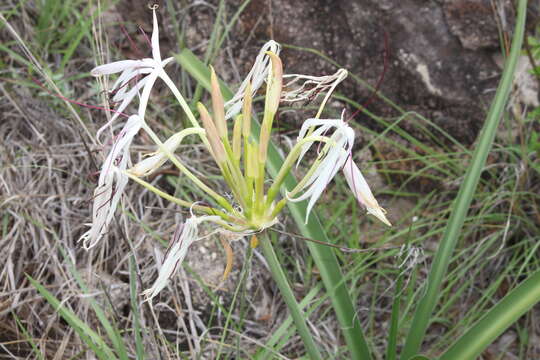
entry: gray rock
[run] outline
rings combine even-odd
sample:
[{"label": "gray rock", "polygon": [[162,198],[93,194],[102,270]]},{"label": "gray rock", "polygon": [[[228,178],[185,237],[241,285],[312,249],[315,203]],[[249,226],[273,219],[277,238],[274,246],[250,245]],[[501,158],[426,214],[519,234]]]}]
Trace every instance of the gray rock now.
[{"label": "gray rock", "polygon": [[[249,33],[261,41],[273,35],[278,42],[317,49],[372,85],[376,84],[384,70],[385,52],[385,32],[388,37],[388,57],[389,63],[381,88],[382,92],[405,110],[414,110],[429,118],[463,143],[472,143],[480,129],[500,73],[491,56],[493,41],[491,33],[484,36],[482,31],[475,32],[474,39],[456,36],[466,31],[468,22],[460,24],[458,16],[452,16],[452,26],[447,23],[447,14],[454,14],[455,2],[449,1],[444,4],[438,2],[414,0],[390,1],[364,0],[319,1],[299,0],[292,2],[281,0],[272,0],[272,13],[269,17],[267,1],[253,0],[242,16],[238,41],[243,47]],[[297,72],[317,75],[333,72],[336,68],[312,54],[286,48],[282,53],[287,72]],[[371,91],[361,87],[351,79],[339,88],[342,93],[362,104],[372,95]],[[400,115],[380,100],[371,103],[368,108],[377,114],[386,117]],[[415,132],[415,124],[404,124],[409,131]],[[364,123],[374,123],[365,117],[356,117]],[[471,50],[470,44],[477,44],[476,50]],[[422,133],[417,133],[424,141]]]}]

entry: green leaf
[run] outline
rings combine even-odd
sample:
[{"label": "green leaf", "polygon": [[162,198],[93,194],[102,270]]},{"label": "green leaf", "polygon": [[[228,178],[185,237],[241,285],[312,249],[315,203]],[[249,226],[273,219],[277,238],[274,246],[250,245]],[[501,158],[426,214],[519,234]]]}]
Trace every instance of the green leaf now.
[{"label": "green leaf", "polygon": [[516,25],[510,54],[507,60],[501,80],[483,128],[469,167],[456,199],[453,205],[453,209],[431,267],[428,278],[426,291],[417,308],[403,349],[402,358],[407,359],[418,352],[430,322],[433,311],[437,303],[441,286],[456,244],[459,237],[469,208],[490,150],[513,83],[513,77],[523,41],[527,0],[520,0]]},{"label": "green leaf", "polygon": [[534,305],[540,301],[540,271],[537,271],[509,293],[496,305],[491,309],[475,324],[467,331],[439,357],[439,360],[452,360],[456,359],[465,360],[475,360],[481,353],[488,346],[510,326]]}]

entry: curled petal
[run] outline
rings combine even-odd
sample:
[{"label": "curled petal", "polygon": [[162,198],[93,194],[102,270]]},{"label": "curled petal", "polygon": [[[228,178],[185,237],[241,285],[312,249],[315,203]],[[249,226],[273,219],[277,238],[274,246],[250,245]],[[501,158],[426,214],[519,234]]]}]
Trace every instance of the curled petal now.
[{"label": "curled petal", "polygon": [[[321,119],[313,118],[305,121],[298,136],[298,141],[303,140],[311,129],[311,136],[317,137],[322,136],[327,136],[330,140],[325,146],[321,155],[320,162],[316,168],[306,181],[303,180],[303,185],[300,191],[304,191],[302,195],[294,198],[288,194],[287,198],[294,202],[309,199],[306,215],[306,223],[311,210],[314,205],[338,171],[344,164],[354,144],[354,130],[347,125],[342,119]],[[297,165],[311,147],[314,142],[307,142],[303,146],[299,157],[297,161]],[[331,136],[326,133],[333,130]]]},{"label": "curled petal", "polygon": [[282,47],[276,42],[271,40],[264,44],[256,58],[255,63],[246,77],[243,81],[232,99],[225,103],[225,107],[228,109],[226,113],[226,119],[232,118],[241,111],[242,107],[245,90],[249,82],[251,85],[251,95],[253,97],[267,77],[271,67],[270,58],[267,52],[271,52],[278,56]]},{"label": "curled petal", "polygon": [[352,157],[349,156],[343,168],[344,175],[349,186],[357,200],[366,208],[368,213],[373,215],[388,226],[392,226],[391,224],[385,216],[386,212],[378,203],[371,191],[365,179],[361,173],[357,165],[352,161]]},{"label": "curled petal", "polygon": [[159,272],[158,277],[152,286],[142,293],[146,297],[145,301],[149,301],[159,293],[167,284],[183,261],[190,246],[196,241],[200,239],[198,229],[198,225],[204,221],[211,221],[220,220],[219,216],[203,216],[199,217],[191,216],[185,223],[178,226],[171,240],[169,247],[166,252],[165,257]]},{"label": "curled petal", "polygon": [[93,219],[91,227],[79,240],[83,242],[83,247],[88,250],[97,244],[102,237],[106,234],[108,227],[114,216],[116,208],[120,200],[124,190],[128,182],[128,177],[123,173],[130,161],[130,157],[129,148],[134,137],[140,129],[142,125],[142,120],[136,115],[130,117],[114,143],[103,165],[98,182],[98,186],[94,192],[93,213]]},{"label": "curled petal", "polygon": [[345,69],[339,69],[335,74],[317,77],[299,74],[290,74],[284,75],[284,78],[291,79],[285,83],[284,88],[289,90],[282,93],[281,100],[287,102],[310,101],[319,95],[325,93],[330,94],[336,86],[346,78],[348,74]]},{"label": "curled petal", "polygon": [[309,198],[306,214],[305,222],[306,222],[313,207],[335,175],[344,163],[346,158],[346,154],[343,149],[338,145],[332,146],[313,174],[309,178],[302,189],[305,190],[303,194],[295,198],[291,198],[287,193],[287,197],[289,201],[296,202],[305,200]]}]

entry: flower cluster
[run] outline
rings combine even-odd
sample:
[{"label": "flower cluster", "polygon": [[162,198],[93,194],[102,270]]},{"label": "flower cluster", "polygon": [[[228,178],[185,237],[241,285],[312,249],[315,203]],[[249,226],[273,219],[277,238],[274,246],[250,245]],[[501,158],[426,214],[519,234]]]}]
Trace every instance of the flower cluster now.
[{"label": "flower cluster", "polygon": [[[264,230],[277,222],[278,215],[288,201],[308,201],[306,222],[315,203],[338,172],[342,171],[354,195],[367,211],[386,224],[390,224],[353,159],[354,130],[342,119],[320,119],[321,113],[333,90],[348,74],[342,69],[330,76],[283,75],[279,44],[270,40],[260,51],[251,70],[232,99],[225,103],[215,71],[211,68],[211,112],[201,103],[196,104],[198,116],[192,111],[176,86],[164,69],[173,58],[162,60],[159,47],[159,32],[156,12],[153,8],[152,58],[137,60],[123,60],[95,67],[90,74],[100,76],[121,73],[112,88],[115,93],[113,100],[119,102],[115,114],[99,133],[116,121],[134,99],[138,99],[138,111],[130,116],[113,140],[100,172],[99,182],[94,194],[93,219],[90,229],[81,237],[84,247],[88,249],[96,245],[105,234],[128,181],[132,180],[167,200],[190,209],[191,217],[178,227],[174,234],[155,283],[144,293],[149,300],[157,295],[165,286],[185,257],[191,244],[199,239],[198,226],[203,222],[214,223],[216,231],[232,233],[242,236]],[[281,168],[272,182],[266,179],[267,156],[273,124],[280,102],[311,101],[320,94],[325,94],[316,116],[304,121],[295,144],[287,155]],[[145,115],[151,90],[158,78],[168,86],[193,125],[162,141],[145,120]],[[213,190],[187,168],[174,153],[188,135],[199,138],[213,158],[234,198],[228,199]],[[157,188],[143,179],[169,161],[214,201],[214,205],[203,205],[177,198]],[[317,157],[294,189],[282,189],[284,181],[294,166],[299,164],[315,143],[318,148]],[[134,138],[142,129],[156,145],[156,150],[134,166],[130,160],[130,146]],[[263,120],[259,132],[252,129],[252,104],[255,94],[266,82],[266,91]]]}]

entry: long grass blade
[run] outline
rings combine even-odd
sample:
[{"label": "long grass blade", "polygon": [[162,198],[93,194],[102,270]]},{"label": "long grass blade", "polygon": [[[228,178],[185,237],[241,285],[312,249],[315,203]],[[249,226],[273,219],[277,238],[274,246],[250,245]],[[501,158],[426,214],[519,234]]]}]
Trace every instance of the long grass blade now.
[{"label": "long grass blade", "polygon": [[113,352],[105,342],[102,337],[90,328],[70,310],[63,306],[60,301],[43,286],[27,274],[27,277],[31,283],[38,291],[53,307],[79,336],[83,341],[94,353],[99,359],[108,360],[112,360],[117,359]]},{"label": "long grass blade", "polygon": [[476,359],[486,347],[490,344],[520,317],[534,305],[540,301],[540,271],[537,271],[508,294],[497,304],[491,309],[475,324],[467,331],[439,357],[439,360],[449,360],[458,359],[463,360]]},{"label": "long grass blade", "polygon": [[130,297],[131,309],[133,317],[133,322],[134,334],[136,349],[136,360],[144,360],[144,346],[143,342],[141,322],[140,323],[139,303],[137,297],[138,293],[137,288],[137,278],[136,263],[135,258],[132,254],[129,259],[129,263],[130,275],[129,279],[130,281]]},{"label": "long grass blade", "polygon": [[491,106],[470,164],[453,206],[453,210],[451,214],[428,276],[426,291],[417,308],[408,334],[401,358],[405,360],[409,359],[419,351],[430,321],[431,317],[439,296],[439,291],[466,217],[488,155],[490,150],[512,86],[513,77],[523,41],[527,0],[519,0],[518,15],[510,54],[507,60],[500,83],[493,102]]}]

